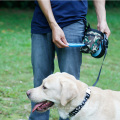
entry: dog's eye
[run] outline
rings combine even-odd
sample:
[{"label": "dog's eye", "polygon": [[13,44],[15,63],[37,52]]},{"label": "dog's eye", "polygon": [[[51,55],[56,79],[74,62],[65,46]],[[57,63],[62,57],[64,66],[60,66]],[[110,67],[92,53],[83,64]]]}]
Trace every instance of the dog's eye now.
[{"label": "dog's eye", "polygon": [[43,89],[47,89],[48,88],[43,85]]}]

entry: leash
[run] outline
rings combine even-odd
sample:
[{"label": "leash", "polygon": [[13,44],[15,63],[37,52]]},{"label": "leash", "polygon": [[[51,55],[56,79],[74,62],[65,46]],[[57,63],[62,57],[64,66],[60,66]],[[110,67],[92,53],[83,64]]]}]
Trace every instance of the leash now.
[{"label": "leash", "polygon": [[106,48],[104,56],[101,67],[100,68],[99,73],[97,79],[93,85],[91,86],[96,86],[97,82],[98,83],[102,69],[103,63],[106,57],[107,51],[107,50]]},{"label": "leash", "polygon": [[96,86],[97,82],[98,83],[102,69],[103,63],[105,59],[107,54],[108,44],[108,39],[106,35],[104,33],[104,39],[105,37],[104,44],[105,49],[104,47],[105,51],[103,59],[102,64],[100,68],[98,76],[94,84],[92,85],[95,86]]},{"label": "leash", "polygon": [[[99,71],[98,76],[95,82],[92,86],[96,86],[97,82],[98,83],[101,73],[104,61],[106,57],[107,53],[108,43],[105,47],[105,51],[102,63]],[[83,44],[71,43],[69,43],[69,47],[81,47],[85,45]]]},{"label": "leash", "polygon": [[[96,86],[97,82],[98,83],[101,73],[104,61],[106,57],[107,53],[108,43],[108,39],[104,33],[104,43],[102,40],[102,44],[104,44],[104,51],[105,51],[102,63],[99,71],[98,76],[94,84],[92,85],[95,86]],[[86,45],[82,43],[79,44],[77,43],[69,43],[69,47],[82,47]]]}]

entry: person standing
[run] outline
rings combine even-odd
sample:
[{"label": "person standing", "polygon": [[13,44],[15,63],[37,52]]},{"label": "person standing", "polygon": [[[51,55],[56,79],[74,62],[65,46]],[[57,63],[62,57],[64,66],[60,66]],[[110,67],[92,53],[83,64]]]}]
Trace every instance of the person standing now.
[{"label": "person standing", "polygon": [[[38,0],[40,1],[35,1],[35,9],[33,17],[31,24],[31,29],[32,49],[32,53],[31,57],[33,69],[34,79],[34,87],[38,87],[42,82],[42,80],[54,72],[54,63],[55,51],[56,51],[58,59],[59,68],[61,72],[66,72],[73,75],[78,79],[80,78],[80,67],[82,63],[82,55],[79,48],[69,48],[68,43],[81,43],[84,36],[85,27],[85,23],[88,6],[88,4],[86,0],[67,0],[63,1],[59,0]],[[98,24],[97,26],[98,30],[102,31],[102,32],[106,33],[107,37],[109,37],[110,33],[110,31],[106,21],[106,19],[105,0],[101,0],[97,1],[93,0],[94,2],[95,9],[97,14]],[[29,120],[49,120],[49,111],[48,111],[44,113],[39,113],[35,111],[33,114],[32,111],[29,117]],[[34,107],[35,103],[32,103],[32,108]],[[60,120],[64,120],[61,117]]]}]

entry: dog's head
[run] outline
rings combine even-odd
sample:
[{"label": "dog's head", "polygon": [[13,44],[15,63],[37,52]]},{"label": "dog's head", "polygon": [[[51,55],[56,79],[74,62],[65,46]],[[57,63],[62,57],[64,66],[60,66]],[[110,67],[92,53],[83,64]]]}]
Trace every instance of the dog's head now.
[{"label": "dog's head", "polygon": [[33,109],[33,113],[36,110],[42,112],[46,111],[47,110],[55,104],[58,105],[60,105],[64,106],[69,102],[76,97],[78,93],[77,89],[77,85],[75,83],[76,79],[72,75],[65,73],[56,73],[54,74],[53,74],[44,79],[42,85],[36,88],[31,89],[27,91],[27,95],[31,101],[35,102],[36,104],[34,108]]}]

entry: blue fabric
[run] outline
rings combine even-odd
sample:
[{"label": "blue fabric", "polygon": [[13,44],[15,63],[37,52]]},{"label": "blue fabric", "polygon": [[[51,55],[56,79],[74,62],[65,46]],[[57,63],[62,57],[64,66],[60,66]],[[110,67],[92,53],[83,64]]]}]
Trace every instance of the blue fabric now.
[{"label": "blue fabric", "polygon": [[[65,72],[69,73],[73,75],[78,79],[80,78],[80,68],[82,61],[82,55],[80,52],[80,48],[76,47],[75,48],[71,47],[65,48],[57,48],[52,41],[52,33],[51,32],[49,33],[36,34],[32,34],[32,57],[31,55],[33,69],[34,79],[34,87],[38,87],[42,83],[43,79],[54,72],[54,65],[55,51],[57,52],[57,56],[58,60],[59,68],[61,72]],[[64,33],[66,38],[69,43],[80,43],[82,42],[82,38],[84,35],[85,26],[83,20],[80,20],[63,28]],[[29,120],[49,120],[49,111],[48,111],[45,113],[39,113],[35,111],[33,114],[31,111],[31,114],[29,118]],[[32,108],[34,107],[34,103],[32,103]],[[61,117],[60,120],[63,120]],[[68,120],[67,118],[66,120]]]},{"label": "blue fabric", "polygon": [[[56,0],[51,0],[51,4],[53,13],[56,20],[60,27],[64,27],[77,21],[81,19],[85,19],[85,17],[87,13],[88,5],[87,0],[66,0],[62,1],[60,0],[54,1]],[[51,30],[46,19],[39,6],[37,1],[35,1],[35,9],[33,17],[31,24],[31,33],[39,34],[40,33],[47,33],[51,31]]]}]

